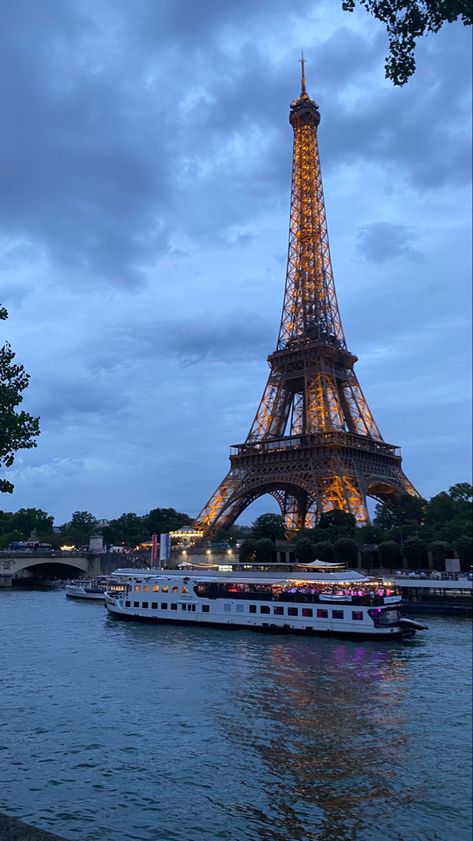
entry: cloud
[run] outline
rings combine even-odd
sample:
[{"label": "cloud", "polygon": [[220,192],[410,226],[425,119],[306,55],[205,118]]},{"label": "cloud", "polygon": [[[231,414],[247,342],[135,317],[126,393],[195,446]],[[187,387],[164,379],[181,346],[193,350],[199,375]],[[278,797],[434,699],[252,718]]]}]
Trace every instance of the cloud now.
[{"label": "cloud", "polygon": [[362,257],[367,260],[379,265],[397,258],[419,259],[420,255],[419,251],[414,248],[412,243],[416,241],[416,234],[406,226],[385,222],[377,222],[363,226],[358,233],[358,250]]},{"label": "cloud", "polygon": [[[39,15],[21,3],[3,5],[0,39],[3,67],[0,77],[0,99],[7,115],[0,140],[2,205],[0,220],[6,237],[25,240],[43,250],[60,282],[86,285],[102,282],[133,287],[147,282],[150,264],[177,247],[181,234],[203,247],[218,239],[225,243],[226,229],[251,219],[287,195],[291,134],[286,122],[287,105],[298,90],[296,62],[290,75],[286,63],[276,62],[266,46],[248,35],[264,29],[270,14],[275,15],[273,29],[280,33],[307,12],[293,12],[277,0],[266,11],[246,1],[233,9],[215,0],[194,6],[188,2],[153,3],[141,0],[132,13],[128,5],[62,3],[46,0]],[[432,71],[420,60],[415,80],[401,93],[382,81],[383,36],[366,37],[350,28],[347,16],[340,15],[340,26],[317,43],[311,89],[321,105],[323,158],[326,171],[349,159],[375,159],[398,171],[399,176],[427,187],[466,177],[469,144],[451,129],[464,117],[467,106],[461,87],[452,83],[467,72],[467,57],[454,49],[448,32],[434,49],[444,62],[444,77],[432,83]],[[366,85],[365,96],[353,95],[356,85]],[[437,118],[449,100],[446,120]]]},{"label": "cloud", "polygon": [[92,338],[88,348],[89,367],[94,371],[115,369],[123,363],[126,367],[132,359],[135,364],[143,359],[155,359],[157,363],[164,360],[174,359],[184,366],[194,365],[205,360],[236,365],[249,360],[264,359],[274,343],[275,327],[256,314],[235,311],[227,313],[221,318],[205,313],[199,318],[183,318],[176,320],[149,319],[138,324],[123,323],[101,338]]},{"label": "cloud", "polygon": [[[274,349],[283,294],[290,193],[292,130],[287,120],[290,101],[298,94],[300,41],[307,55],[308,87],[322,111],[319,139],[337,287],[350,348],[360,353],[358,376],[383,431],[407,449],[425,425],[426,441],[448,434],[455,391],[464,395],[467,364],[464,315],[468,308],[465,233],[469,206],[465,188],[469,178],[469,41],[462,27],[452,26],[418,44],[416,76],[400,91],[384,80],[385,34],[367,15],[361,25],[332,2],[308,2],[299,7],[281,1],[225,3],[215,0],[134,0],[42,0],[41,5],[21,0],[0,4],[0,99],[3,116],[0,138],[1,237],[0,242],[0,298],[8,303],[10,316],[3,329],[31,377],[24,408],[43,417],[39,447],[17,458],[15,502],[47,508],[64,521],[74,509],[90,509],[103,516],[165,504],[196,513],[228,468],[228,444],[246,437],[269,371],[265,356]],[[463,465],[460,443],[445,466],[432,448],[439,491]],[[413,448],[413,480],[434,481]],[[435,378],[452,384],[439,392]]]}]

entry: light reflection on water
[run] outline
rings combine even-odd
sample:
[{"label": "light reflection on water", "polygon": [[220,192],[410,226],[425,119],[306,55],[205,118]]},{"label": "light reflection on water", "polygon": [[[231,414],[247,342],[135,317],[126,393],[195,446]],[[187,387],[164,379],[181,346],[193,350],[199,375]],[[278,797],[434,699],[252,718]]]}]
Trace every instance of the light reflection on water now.
[{"label": "light reflection on water", "polygon": [[84,841],[177,841],[217,839],[277,841],[375,841],[388,837],[394,841],[465,841],[470,838],[469,777],[470,724],[469,625],[468,620],[430,618],[430,631],[409,644],[346,641],[167,626],[158,627],[112,621],[101,605],[67,602],[62,592],[2,592],[0,598],[2,652],[0,742],[0,809],[67,837]]}]

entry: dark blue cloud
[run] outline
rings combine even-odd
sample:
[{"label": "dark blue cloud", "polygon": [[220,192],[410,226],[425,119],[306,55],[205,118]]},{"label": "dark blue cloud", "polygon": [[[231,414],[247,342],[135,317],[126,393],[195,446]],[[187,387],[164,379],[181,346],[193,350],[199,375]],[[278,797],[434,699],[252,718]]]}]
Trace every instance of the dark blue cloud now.
[{"label": "dark blue cloud", "polygon": [[360,228],[358,235],[358,249],[361,256],[365,259],[379,265],[400,257],[419,260],[420,254],[413,244],[416,240],[416,233],[407,226],[385,222],[375,222]]},{"label": "dark blue cloud", "polygon": [[[16,460],[17,502],[62,511],[63,521],[73,509],[90,508],[102,516],[164,504],[197,512],[227,467],[228,444],[246,436],[269,370],[264,358],[274,349],[283,294],[291,165],[292,130],[288,122],[289,103],[299,91],[299,49],[306,49],[308,89],[319,103],[322,117],[319,139],[342,314],[351,349],[360,354],[359,378],[386,436],[400,443],[413,461],[412,477],[426,495],[461,479],[463,428],[457,420],[447,462],[439,466],[435,440],[449,435],[449,418],[460,415],[465,404],[467,355],[463,317],[466,307],[466,185],[470,176],[469,147],[470,45],[461,27],[453,26],[418,44],[416,76],[400,91],[384,81],[385,33],[366,15],[363,31],[333,3],[243,2],[156,0],[82,0],[5,0],[0,8],[0,103],[2,110],[0,185],[0,298],[8,303],[11,314],[4,331],[32,375],[24,406],[43,415],[39,447]],[[435,478],[427,470],[426,446],[437,467]]]}]

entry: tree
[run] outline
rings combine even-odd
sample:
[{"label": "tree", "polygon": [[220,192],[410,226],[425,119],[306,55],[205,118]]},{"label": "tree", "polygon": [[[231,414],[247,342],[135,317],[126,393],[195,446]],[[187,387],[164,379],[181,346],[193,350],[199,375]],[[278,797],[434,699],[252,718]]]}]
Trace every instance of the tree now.
[{"label": "tree", "polygon": [[11,532],[6,532],[0,535],[0,550],[5,549],[9,546],[10,543],[23,540],[25,538],[20,532],[15,531]]},{"label": "tree", "polygon": [[[22,410],[18,412],[17,408],[23,400],[22,392],[27,388],[30,376],[26,373],[23,365],[14,363],[15,355],[9,343],[6,342],[0,350],[0,467],[9,467],[13,464],[16,452],[21,449],[29,449],[37,446],[35,439],[39,434],[39,419]],[[13,483],[0,478],[0,492],[12,493],[14,488]],[[0,307],[0,320],[5,320],[8,314],[5,308]]]},{"label": "tree", "polygon": [[61,527],[61,534],[63,538],[77,547],[87,544],[91,536],[96,529],[96,520],[94,516],[88,512],[83,512],[75,511],[70,522]]},{"label": "tree", "polygon": [[255,559],[257,563],[269,564],[273,561],[274,551],[274,543],[269,538],[263,538],[259,539],[255,542]]},{"label": "tree", "polygon": [[377,544],[383,541],[385,534],[383,530],[378,527],[372,525],[360,526],[355,530],[354,537],[359,544]]},{"label": "tree", "polygon": [[[473,21],[471,0],[358,0],[359,4],[386,26],[389,39],[389,52],[385,64],[386,78],[391,79],[395,85],[403,86],[414,73],[416,68],[414,53],[417,39],[429,33],[437,33],[444,23],[460,20],[466,25],[471,25]],[[342,10],[354,12],[357,0],[342,0]]]},{"label": "tree", "polygon": [[399,545],[394,541],[384,541],[379,543],[377,547],[382,567],[390,569],[395,567],[399,567],[401,562],[401,554]]},{"label": "tree", "polygon": [[473,486],[466,482],[461,482],[449,488],[449,497],[453,500],[455,507],[455,519],[462,519],[471,523],[473,514]]},{"label": "tree", "polygon": [[337,562],[344,563],[350,567],[356,565],[358,556],[358,545],[355,540],[348,538],[344,538],[342,537],[337,540],[334,545],[334,556]]},{"label": "tree", "polygon": [[473,564],[473,539],[466,535],[461,535],[455,542],[455,547],[460,563],[462,571],[466,572],[470,572]]},{"label": "tree", "polygon": [[348,530],[356,528],[356,519],[354,515],[341,509],[335,508],[321,514],[318,525],[321,528],[341,527]]},{"label": "tree", "polygon": [[284,520],[282,516],[270,513],[268,513],[258,517],[253,524],[251,531],[252,537],[256,539],[263,538],[268,538],[274,542],[278,540],[284,540],[286,528]]},{"label": "tree", "polygon": [[240,562],[244,563],[253,562],[255,558],[256,546],[257,541],[253,539],[249,539],[242,542],[239,549],[239,558]]},{"label": "tree", "polygon": [[433,566],[436,570],[440,570],[445,571],[445,560],[447,556],[448,544],[444,541],[435,541],[430,544],[428,548],[431,555]]},{"label": "tree", "polygon": [[393,529],[397,526],[398,520],[398,516],[393,503],[382,502],[384,503],[376,503],[373,522],[376,527],[385,532]]},{"label": "tree", "polygon": [[425,566],[426,556],[426,545],[424,541],[419,538],[414,536],[407,539],[403,546],[403,554],[407,562],[410,569],[419,569]]},{"label": "tree", "polygon": [[234,547],[238,539],[242,534],[240,527],[231,526],[224,528],[218,528],[214,534],[212,540],[212,545],[226,544],[230,547]]},{"label": "tree", "polygon": [[150,538],[151,535],[146,524],[146,518],[139,516],[135,513],[123,513],[120,517],[111,521],[110,524],[102,529],[102,535],[105,541],[111,545],[124,544],[129,547],[134,547],[138,544]]},{"label": "tree", "polygon": [[52,533],[54,518],[40,509],[30,508],[20,508],[11,518],[11,523],[14,529],[20,532],[27,539],[34,530],[38,536],[46,536]]},{"label": "tree", "polygon": [[295,557],[298,562],[306,564],[311,563],[315,558],[316,548],[313,541],[308,536],[302,536],[297,538],[294,545],[295,549]]},{"label": "tree", "polygon": [[450,497],[457,503],[459,502],[464,503],[469,503],[470,507],[473,499],[473,485],[467,482],[462,482],[454,485],[450,487],[448,492]]},{"label": "tree", "polygon": [[191,526],[193,522],[191,517],[184,513],[178,512],[173,508],[156,508],[151,510],[145,518],[146,526],[150,537],[152,533],[159,534],[177,530],[183,526]]},{"label": "tree", "polygon": [[4,534],[10,532],[13,528],[13,516],[14,516],[12,512],[8,512],[0,511],[0,534]]},{"label": "tree", "polygon": [[406,493],[401,495],[398,499],[394,499],[377,505],[375,509],[374,525],[386,531],[396,528],[407,530],[418,527],[424,521],[426,502],[421,498]]},{"label": "tree", "polygon": [[443,491],[430,499],[426,507],[426,523],[431,524],[444,523],[451,520],[455,517],[456,510],[454,501],[450,495],[444,491]]},{"label": "tree", "polygon": [[316,559],[325,562],[332,562],[334,559],[334,551],[333,544],[328,541],[323,541],[316,544],[315,551]]}]

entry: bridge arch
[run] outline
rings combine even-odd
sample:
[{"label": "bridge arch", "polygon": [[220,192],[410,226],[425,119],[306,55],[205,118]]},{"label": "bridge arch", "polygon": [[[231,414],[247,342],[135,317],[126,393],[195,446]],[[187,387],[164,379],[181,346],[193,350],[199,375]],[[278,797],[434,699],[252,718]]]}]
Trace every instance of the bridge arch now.
[{"label": "bridge arch", "polygon": [[100,571],[100,561],[98,556],[86,555],[49,555],[41,556],[23,553],[3,552],[0,556],[0,577],[14,578],[21,577],[22,573],[32,572],[34,578],[34,571],[39,572],[39,568],[46,566],[51,573],[51,577],[61,578],[82,575],[97,575]]}]

